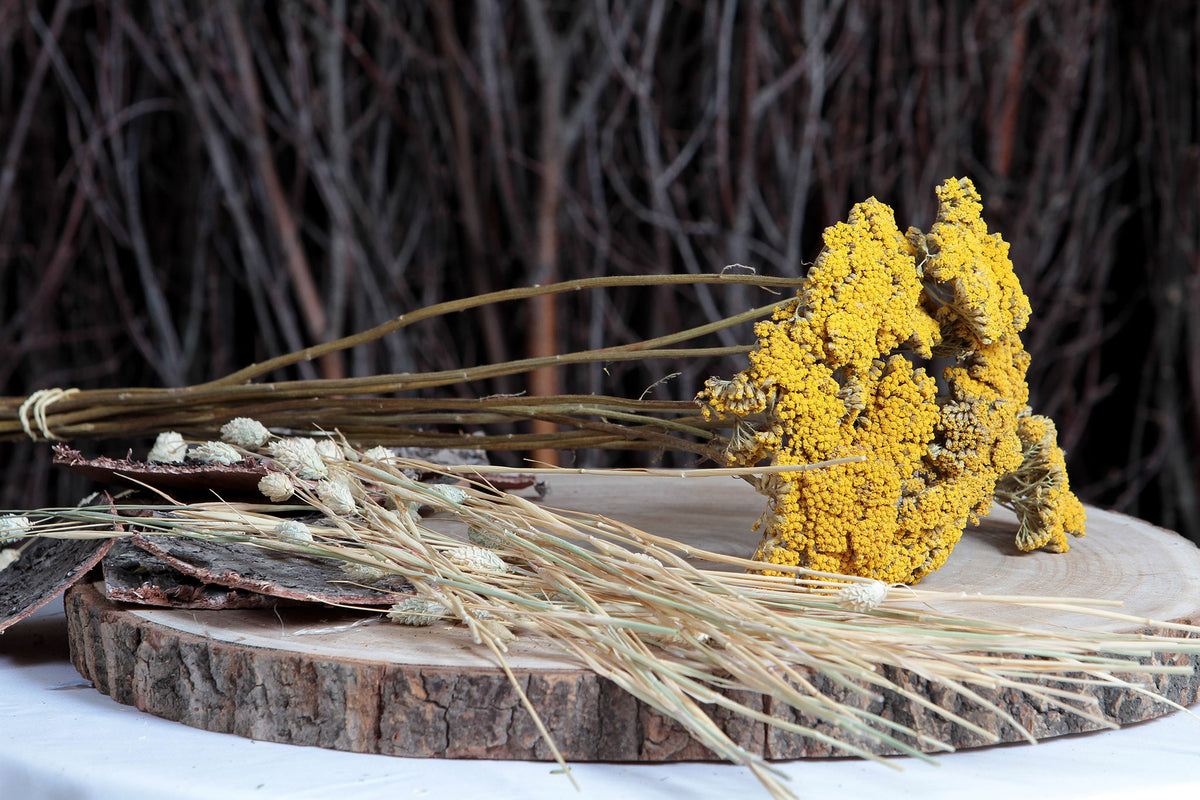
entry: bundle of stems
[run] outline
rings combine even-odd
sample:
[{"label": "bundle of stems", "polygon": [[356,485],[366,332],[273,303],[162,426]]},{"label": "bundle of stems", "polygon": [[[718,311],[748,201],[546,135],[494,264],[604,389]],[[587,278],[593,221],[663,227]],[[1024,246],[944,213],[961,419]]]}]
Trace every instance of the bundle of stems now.
[{"label": "bundle of stems", "polygon": [[[792,796],[778,771],[760,756],[739,746],[715,723],[705,704],[834,745],[852,755],[879,758],[860,744],[871,738],[897,752],[928,759],[927,752],[953,749],[948,743],[870,711],[870,699],[889,691],[992,742],[998,735],[971,719],[888,677],[902,670],[1004,721],[1032,742],[1033,735],[991,698],[1008,689],[1024,693],[1046,707],[1112,728],[1096,700],[1101,689],[1114,686],[1153,696],[1153,690],[1135,681],[1148,676],[1191,673],[1191,667],[1149,662],[1159,653],[1200,654],[1200,641],[1170,636],[1020,627],[935,610],[945,594],[778,565],[785,577],[755,574],[761,563],[707,551],[606,517],[550,508],[515,495],[490,492],[484,482],[453,490],[412,480],[404,469],[439,470],[434,464],[351,452],[351,459],[326,459],[329,475],[352,489],[353,509],[329,507],[317,482],[290,475],[296,493],[287,504],[213,502],[189,504],[171,502],[26,512],[34,522],[27,535],[66,537],[114,536],[113,512],[144,533],[253,544],[275,550],[330,557],[406,577],[439,616],[466,626],[506,672],[558,758],[562,759],[506,662],[507,643],[517,636],[540,636],[645,703],[676,720],[718,756],[749,768],[775,798]],[[1197,637],[1200,628],[1121,616],[1110,602],[1063,598],[954,596],[950,598],[1070,609]],[[461,522],[468,541],[489,545],[500,562],[474,568],[456,556],[466,544],[463,537],[436,531],[413,509],[426,505]],[[788,719],[764,713],[739,699],[738,690],[767,695],[801,713]],[[281,520],[319,510],[321,522],[304,524],[305,536],[282,532]],[[847,689],[865,702],[848,704],[823,692],[824,684]],[[689,472],[688,477],[746,472],[724,469]],[[672,471],[636,470],[637,475],[672,475]]]},{"label": "bundle of stems", "polygon": [[[726,273],[701,275],[609,276],[499,291],[423,307],[363,332],[254,364],[213,381],[181,388],[45,389],[26,397],[0,398],[0,440],[135,437],[172,429],[197,437],[209,435],[232,417],[253,417],[274,428],[338,430],[350,440],[382,445],[456,447],[495,450],[607,448],[668,450],[713,455],[722,451],[718,424],[702,420],[694,403],[604,396],[494,396],[471,400],[438,400],[396,395],[567,365],[664,358],[674,360],[748,353],[750,346],[687,347],[682,345],[736,325],[770,316],[777,302],[679,332],[623,345],[439,371],[336,379],[262,381],[265,376],[299,363],[367,343],[422,321],[487,305],[575,291],[618,287],[708,284],[752,285],[771,290],[796,289],[800,279]],[[435,425],[479,426],[538,419],[560,426],[552,433],[506,433],[481,436],[430,429]]]}]

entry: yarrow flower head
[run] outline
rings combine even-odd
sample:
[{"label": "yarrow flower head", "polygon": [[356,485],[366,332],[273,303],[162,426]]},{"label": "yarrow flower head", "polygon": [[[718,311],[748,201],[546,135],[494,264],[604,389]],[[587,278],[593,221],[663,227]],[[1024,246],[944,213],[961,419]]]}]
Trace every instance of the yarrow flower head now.
[{"label": "yarrow flower head", "polygon": [[266,444],[271,437],[269,430],[257,420],[245,417],[239,417],[231,420],[221,427],[220,434],[222,441],[249,450],[256,450]]},{"label": "yarrow flower head", "polygon": [[[825,230],[824,245],[795,299],[755,326],[756,344],[745,370],[728,380],[710,379],[697,398],[705,417],[737,418],[725,455],[729,464],[806,465],[828,460],[856,459],[810,471],[764,476],[756,487],[768,497],[756,559],[773,564],[868,577],[888,583],[917,581],[943,564],[968,524],[989,511],[1001,480],[1036,456],[1045,425],[1017,422],[1023,417],[1045,420],[1030,413],[1025,373],[1030,361],[1018,336],[1029,319],[1029,304],[1014,274],[1007,244],[983,223],[981,199],[969,179],[950,179],[937,188],[939,211],[930,233],[898,231],[892,209],[872,198],[853,207],[848,219]],[[1083,509],[1069,492],[1057,459],[1044,458],[1027,473],[1049,475],[1042,483],[1063,493],[1024,516],[1018,546],[1066,550],[1066,535],[1083,535]],[[951,361],[939,381],[925,370],[935,357]],[[1060,452],[1051,440],[1039,451]]]},{"label": "yarrow flower head", "polygon": [[182,435],[177,432],[170,431],[159,433],[147,457],[148,461],[156,463],[181,463],[186,459],[188,447]]}]

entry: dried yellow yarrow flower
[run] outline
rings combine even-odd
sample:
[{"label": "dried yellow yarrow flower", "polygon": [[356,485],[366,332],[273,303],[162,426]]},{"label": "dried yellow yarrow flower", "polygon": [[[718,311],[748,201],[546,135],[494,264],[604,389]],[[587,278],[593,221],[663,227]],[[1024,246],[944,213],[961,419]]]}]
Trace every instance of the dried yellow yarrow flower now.
[{"label": "dried yellow yarrow flower", "polygon": [[[1019,469],[1031,453],[1017,420],[1028,413],[1025,373],[1030,360],[1018,336],[1029,318],[1029,306],[1008,260],[1008,245],[980,219],[981,203],[971,181],[950,179],[937,189],[940,212],[930,233],[898,231],[891,209],[874,199],[855,205],[847,221],[825,230],[825,244],[796,299],[754,327],[758,342],[747,369],[730,380],[710,379],[698,398],[705,416],[738,417],[726,454],[729,464],[799,465],[850,457],[862,459],[818,470],[762,476],[757,489],[768,497],[756,558],[772,563],[874,578],[888,583],[916,581],[943,564],[968,523],[989,512],[999,479]],[[1043,508],[1063,508],[1066,532],[1082,535],[1082,508],[1070,493]],[[919,363],[934,357],[952,358],[954,365],[944,371],[945,393]],[[1065,536],[1025,536],[1023,541],[1065,550]],[[1049,514],[1039,524],[1056,524]]]},{"label": "dried yellow yarrow flower", "polygon": [[292,497],[295,491],[295,487],[290,476],[282,472],[271,472],[258,481],[258,490],[266,497],[274,502],[282,502]]},{"label": "dried yellow yarrow flower", "polygon": [[319,499],[336,515],[342,516],[354,514],[356,506],[351,488],[342,480],[321,480],[316,487],[316,492]]},{"label": "dried yellow yarrow flower", "polygon": [[446,552],[447,560],[464,570],[480,572],[506,572],[508,568],[507,564],[494,552],[486,548],[475,546],[465,546],[450,549]]},{"label": "dried yellow yarrow flower", "polygon": [[1018,469],[1001,479],[996,488],[996,498],[1016,512],[1019,522],[1017,541],[1018,548],[1026,551],[1043,548],[1056,552],[1069,550],[1067,535],[1081,535],[1085,525],[1084,507],[1070,490],[1063,450],[1058,446],[1056,428],[1052,420],[1044,416],[1029,414],[1019,419],[1017,432],[1023,446],[1023,461]]},{"label": "dried yellow yarrow flower", "polygon": [[305,479],[320,479],[328,476],[328,470],[324,461],[317,451],[315,441],[307,438],[289,438],[272,442],[268,449],[272,457],[281,468]]},{"label": "dried yellow yarrow flower", "polygon": [[232,446],[223,442],[213,441],[208,441],[190,450],[188,454],[190,458],[203,463],[225,465],[240,463],[243,459],[242,454]]},{"label": "dried yellow yarrow flower", "polygon": [[271,437],[269,430],[257,420],[245,417],[239,417],[231,420],[221,427],[220,434],[222,441],[249,450],[256,450],[266,444]]},{"label": "dried yellow yarrow flower", "polygon": [[187,445],[182,435],[173,431],[159,433],[147,457],[148,461],[156,463],[182,463],[187,455]]}]

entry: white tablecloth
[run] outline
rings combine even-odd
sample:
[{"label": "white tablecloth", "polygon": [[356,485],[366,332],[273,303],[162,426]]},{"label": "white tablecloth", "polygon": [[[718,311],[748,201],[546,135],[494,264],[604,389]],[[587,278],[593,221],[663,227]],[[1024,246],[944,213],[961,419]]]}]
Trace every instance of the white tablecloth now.
[{"label": "white tablecloth", "polygon": [[[444,798],[488,800],[558,798],[621,800],[625,798],[755,798],[768,796],[746,769],[722,764],[698,763],[661,765],[575,764],[571,770],[581,790],[577,794],[554,764],[393,758],[260,742],[192,729],[118,704],[91,688],[69,664],[62,604],[57,602],[0,636],[0,800],[135,798],[188,798],[229,800],[279,798]],[[877,798],[902,797],[1013,800],[1017,798],[1200,798],[1200,716],[1178,714],[1116,731],[1052,739],[1034,746],[1014,745],[937,756],[934,766],[908,758],[894,761],[902,770],[855,760],[795,761],[778,765],[800,798]]]}]

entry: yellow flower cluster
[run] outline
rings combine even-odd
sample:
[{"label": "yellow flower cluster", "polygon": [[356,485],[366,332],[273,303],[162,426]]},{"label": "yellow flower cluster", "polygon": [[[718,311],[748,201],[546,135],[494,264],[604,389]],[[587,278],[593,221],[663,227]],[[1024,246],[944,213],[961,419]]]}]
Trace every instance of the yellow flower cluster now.
[{"label": "yellow flower cluster", "polygon": [[1063,452],[1057,444],[1057,433],[1053,421],[1043,416],[1029,414],[1019,419],[1018,432],[1024,451],[1022,464],[1017,470],[1002,477],[996,488],[997,499],[1017,512],[1020,525],[1017,535],[1017,546],[1027,551],[1043,547],[1054,552],[1064,552],[1069,549],[1067,534],[1081,535],[1085,525],[1085,512],[1083,506],[1070,490]]},{"label": "yellow flower cluster", "polygon": [[981,216],[982,206],[980,197],[969,179],[950,179],[936,189],[939,206],[936,222],[922,243],[919,231],[910,230],[909,236],[916,239],[923,256],[922,268],[928,293],[939,306],[936,315],[944,337],[952,338],[954,347],[972,350],[1023,330],[1030,316],[1030,305],[1020,286],[1008,256],[1009,246],[998,234],[989,234]]},{"label": "yellow flower cluster", "polygon": [[[855,455],[865,459],[817,470],[761,476],[756,487],[768,497],[756,558],[772,563],[868,577],[887,582],[914,582],[943,564],[968,523],[989,512],[998,481],[1010,475],[1008,498],[1022,517],[1021,547],[1066,550],[1066,535],[1083,533],[1083,508],[1070,492],[1052,422],[1029,413],[1025,374],[1029,360],[1019,338],[1031,311],[1008,260],[1008,245],[982,222],[980,198],[969,180],[950,180],[938,188],[939,214],[930,233],[898,231],[891,208],[872,198],[855,206],[847,221],[826,229],[823,249],[796,298],[754,329],[758,342],[747,369],[730,380],[710,379],[698,397],[705,415],[738,417],[725,457],[733,464],[803,464]],[[943,374],[945,392],[920,364],[931,358],[953,359]]]}]

